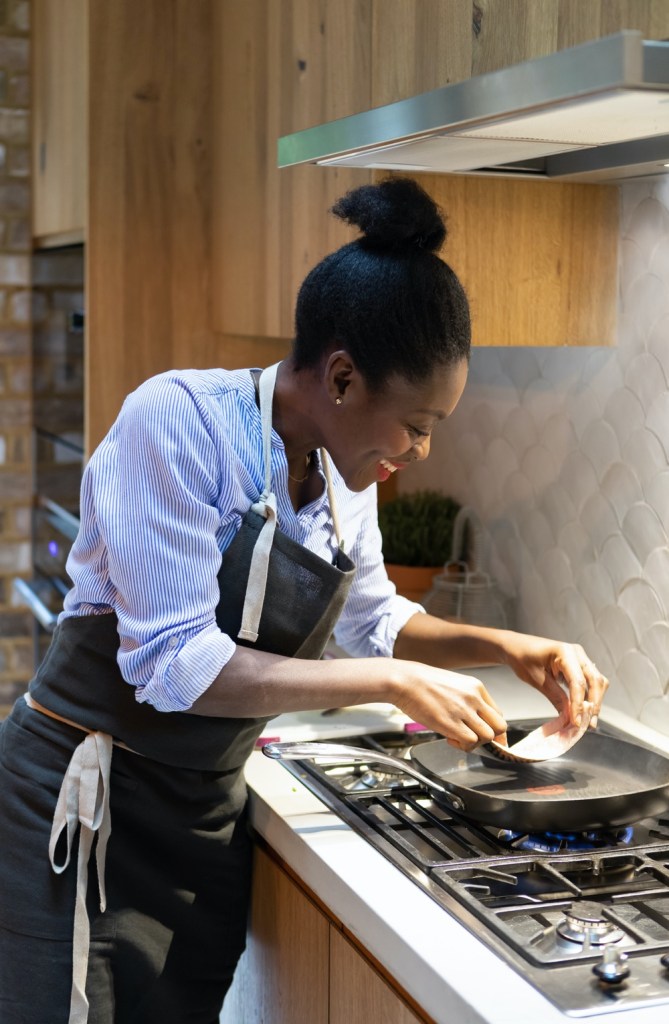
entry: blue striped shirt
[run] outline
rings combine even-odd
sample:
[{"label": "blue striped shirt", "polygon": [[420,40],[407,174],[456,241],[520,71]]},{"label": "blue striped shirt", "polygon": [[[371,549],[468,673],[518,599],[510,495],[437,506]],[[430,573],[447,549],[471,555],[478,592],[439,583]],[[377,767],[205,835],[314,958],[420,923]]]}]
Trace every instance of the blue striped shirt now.
[{"label": "blue striped shirt", "polygon": [[[62,617],[116,612],[121,640],[118,661],[123,678],[136,688],[136,698],[162,711],[185,710],[207,689],[235,651],[235,641],[217,627],[214,613],[220,597],[216,580],[222,556],[238,530],[243,516],[263,490],[262,436],[254,386],[248,370],[170,371],[149,379],[127,398],[116,421],[87,464],[82,481],[80,530],[66,565],[74,586],[67,596]],[[333,466],[333,483],[346,549],[358,569],[335,633],[336,642],[353,656],[391,656],[397,633],[420,607],[397,595],[384,570],[376,510],[376,486],[359,493],[350,491]],[[326,493],[296,512],[288,494],[287,461],[281,437],[273,430],[271,450],[272,485],[277,497],[279,530],[331,562],[336,546]]]}]

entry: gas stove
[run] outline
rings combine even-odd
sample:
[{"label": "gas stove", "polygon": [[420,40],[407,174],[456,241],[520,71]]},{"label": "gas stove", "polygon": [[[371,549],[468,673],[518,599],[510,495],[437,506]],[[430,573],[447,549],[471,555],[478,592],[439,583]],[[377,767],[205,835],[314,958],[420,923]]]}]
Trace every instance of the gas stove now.
[{"label": "gas stove", "polygon": [[[669,1014],[669,816],[642,820],[630,827],[598,832],[521,834],[471,822],[439,803],[416,781],[398,770],[374,764],[374,750],[405,758],[415,744],[437,738],[432,732],[406,735],[396,733],[352,738],[350,743],[370,749],[369,764],[347,764],[324,761],[283,761],[284,767],[432,898],[483,941],[565,1014],[583,1017],[612,1011],[666,1004]],[[510,731],[510,743],[535,727],[539,722],[525,722]]]}]

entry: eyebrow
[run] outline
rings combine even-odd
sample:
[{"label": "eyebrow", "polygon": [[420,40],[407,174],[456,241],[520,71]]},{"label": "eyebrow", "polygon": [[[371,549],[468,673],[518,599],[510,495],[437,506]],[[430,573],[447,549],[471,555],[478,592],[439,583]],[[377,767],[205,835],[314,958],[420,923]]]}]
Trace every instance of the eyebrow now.
[{"label": "eyebrow", "polygon": [[417,409],[416,412],[427,415],[431,416],[439,420],[442,420],[446,418],[446,413],[440,410],[422,409]]}]

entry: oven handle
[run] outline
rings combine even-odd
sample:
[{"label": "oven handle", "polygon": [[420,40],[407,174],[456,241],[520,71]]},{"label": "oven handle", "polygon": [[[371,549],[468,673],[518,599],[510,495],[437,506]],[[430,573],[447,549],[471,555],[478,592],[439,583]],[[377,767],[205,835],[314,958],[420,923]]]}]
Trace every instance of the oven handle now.
[{"label": "oven handle", "polygon": [[13,583],[13,589],[18,598],[29,608],[33,615],[44,629],[49,633],[53,633],[58,619],[58,614],[53,612],[45,605],[29,582],[21,578],[14,578]]}]

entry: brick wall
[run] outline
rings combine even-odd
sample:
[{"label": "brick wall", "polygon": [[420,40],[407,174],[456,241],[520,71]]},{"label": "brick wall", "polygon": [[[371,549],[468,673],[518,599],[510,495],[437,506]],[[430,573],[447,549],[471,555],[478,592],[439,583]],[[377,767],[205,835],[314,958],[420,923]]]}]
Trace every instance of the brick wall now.
[{"label": "brick wall", "polygon": [[9,702],[24,689],[32,668],[31,616],[12,601],[12,578],[17,575],[30,575],[31,429],[31,323],[30,258],[31,236],[30,216],[29,49],[29,3],[25,0],[0,0],[0,705]]}]

